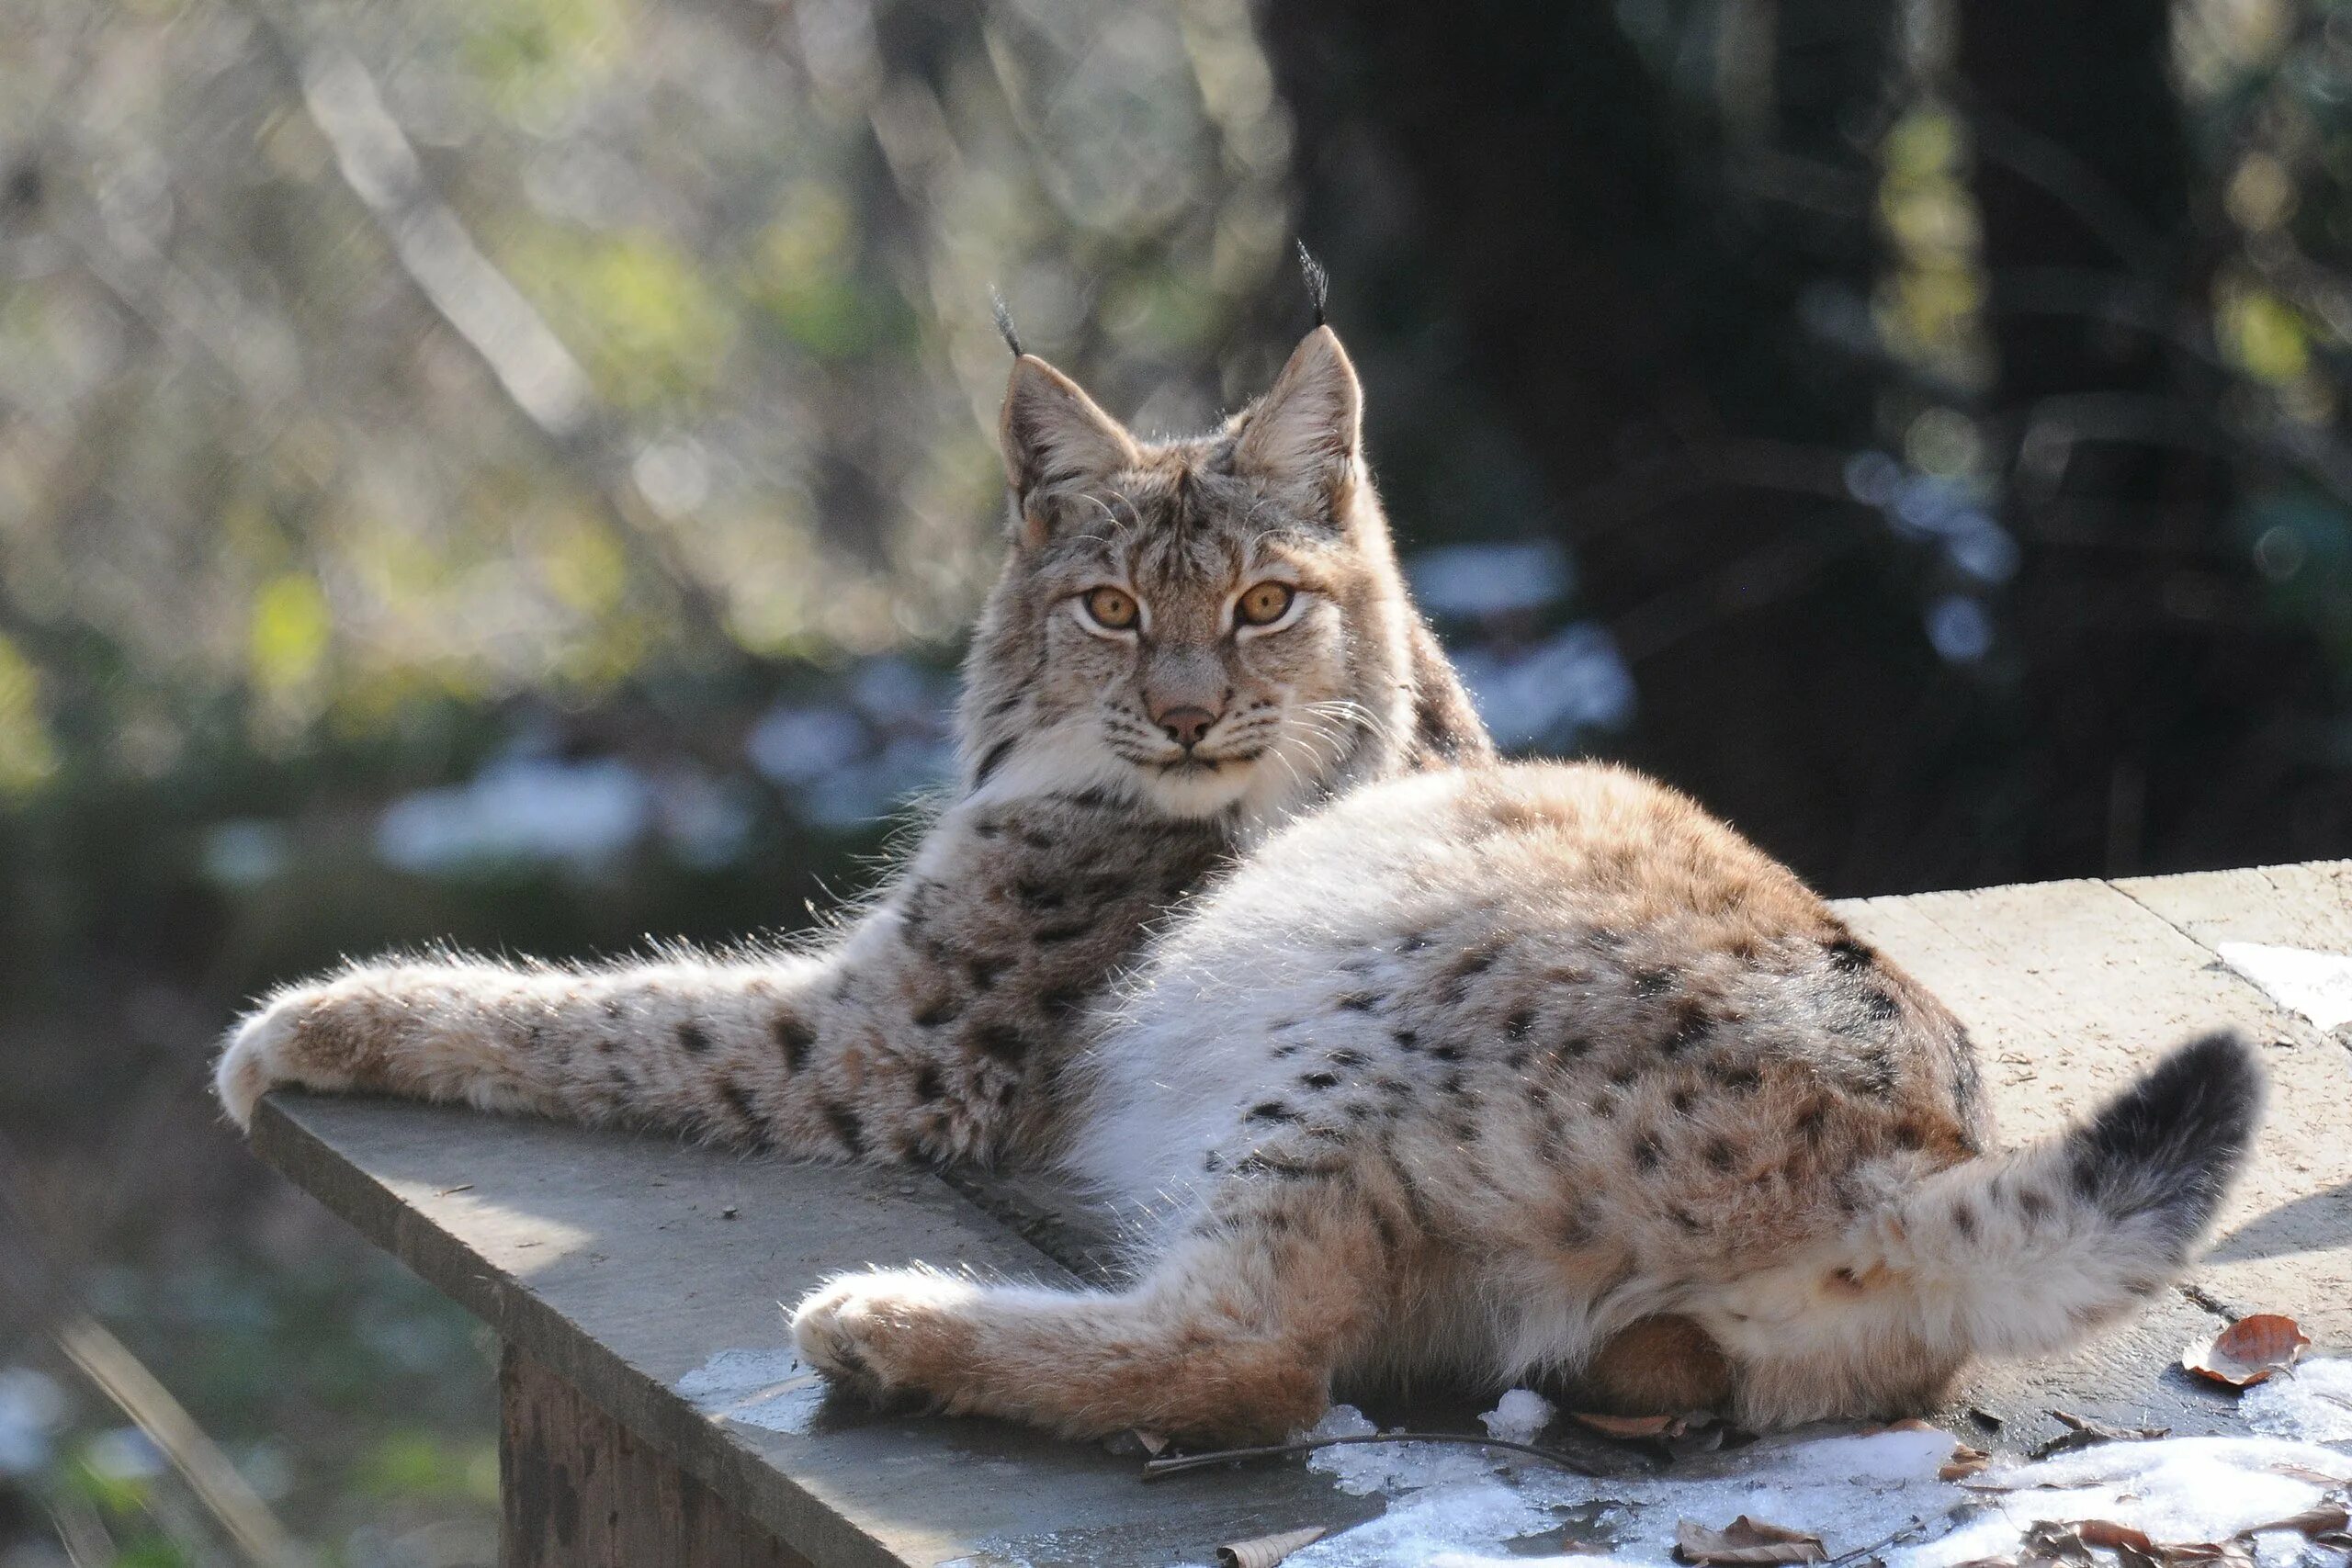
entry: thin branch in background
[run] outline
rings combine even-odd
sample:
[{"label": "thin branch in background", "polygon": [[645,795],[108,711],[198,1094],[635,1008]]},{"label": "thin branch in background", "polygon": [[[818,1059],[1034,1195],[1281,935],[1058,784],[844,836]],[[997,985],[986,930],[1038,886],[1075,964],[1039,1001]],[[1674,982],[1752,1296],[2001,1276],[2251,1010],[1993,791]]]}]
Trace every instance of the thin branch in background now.
[{"label": "thin branch in background", "polygon": [[306,113],[329,144],[337,171],[387,240],[402,272],[436,315],[474,352],[543,442],[575,470],[638,566],[674,592],[695,637],[709,649],[734,651],[722,606],[658,525],[634,483],[616,423],[599,403],[585,371],[529,301],[484,253],[452,208],[432,188],[412,142],[389,110],[372,76],[352,51],[337,42],[306,43],[264,3],[245,7],[289,64]]},{"label": "thin branch in background", "polygon": [[58,1327],[54,1337],[64,1355],[153,1441],[243,1551],[265,1568],[296,1568],[311,1561],[262,1499],[167,1389],[105,1327],[88,1315],[77,1315]]}]

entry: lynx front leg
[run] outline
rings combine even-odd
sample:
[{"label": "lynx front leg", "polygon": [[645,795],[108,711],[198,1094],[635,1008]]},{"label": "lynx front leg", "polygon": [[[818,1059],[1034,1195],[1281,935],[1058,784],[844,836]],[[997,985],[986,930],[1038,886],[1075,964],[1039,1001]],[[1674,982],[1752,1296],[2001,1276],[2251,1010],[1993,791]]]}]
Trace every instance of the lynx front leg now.
[{"label": "lynx front leg", "polygon": [[949,1413],[990,1415],[1027,1422],[1072,1437],[1094,1437],[1138,1427],[1200,1444],[1270,1441],[1317,1420],[1328,1404],[1334,1369],[1358,1356],[1378,1328],[1391,1261],[1372,1214],[1335,1192],[1271,1190],[1224,1204],[1129,1290],[1073,1292],[985,1284],[926,1270],[883,1270],[842,1277],[811,1293],[794,1313],[794,1332],[801,1353],[841,1382],[877,1393],[910,1391],[930,1396]]}]

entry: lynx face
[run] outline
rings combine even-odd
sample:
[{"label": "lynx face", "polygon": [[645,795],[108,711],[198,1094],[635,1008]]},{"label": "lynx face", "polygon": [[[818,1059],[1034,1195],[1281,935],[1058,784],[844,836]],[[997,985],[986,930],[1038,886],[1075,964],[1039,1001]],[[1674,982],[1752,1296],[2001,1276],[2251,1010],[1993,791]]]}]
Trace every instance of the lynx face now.
[{"label": "lynx face", "polygon": [[1002,439],[1012,489],[1014,558],[984,618],[967,707],[973,740],[967,776],[976,790],[1103,787],[1140,797],[1171,817],[1202,818],[1230,808],[1267,817],[1319,796],[1357,753],[1410,719],[1395,712],[1410,614],[1399,592],[1386,529],[1358,454],[1360,391],[1337,337],[1321,328],[1303,343],[1268,396],[1210,437],[1149,444],[1136,441],[1058,372],[1030,357],[1019,361],[1006,404]]}]

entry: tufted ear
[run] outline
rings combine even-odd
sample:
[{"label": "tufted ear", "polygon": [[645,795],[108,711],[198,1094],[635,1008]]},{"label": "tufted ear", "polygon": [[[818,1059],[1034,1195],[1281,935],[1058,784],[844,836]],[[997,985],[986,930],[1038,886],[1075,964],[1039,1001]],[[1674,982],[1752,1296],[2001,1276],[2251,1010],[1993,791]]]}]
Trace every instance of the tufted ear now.
[{"label": "tufted ear", "polygon": [[1137,461],[1140,455],[1130,434],[1070,378],[1033,355],[1023,354],[1015,360],[1001,416],[1000,445],[1015,504],[1027,516],[1027,501],[1039,490],[1076,480],[1105,477]]},{"label": "tufted ear", "polygon": [[1357,453],[1360,445],[1362,396],[1357,376],[1334,331],[1319,325],[1301,341],[1264,397],[1243,416],[1234,455],[1235,468],[1283,484],[1327,482],[1339,476]]}]

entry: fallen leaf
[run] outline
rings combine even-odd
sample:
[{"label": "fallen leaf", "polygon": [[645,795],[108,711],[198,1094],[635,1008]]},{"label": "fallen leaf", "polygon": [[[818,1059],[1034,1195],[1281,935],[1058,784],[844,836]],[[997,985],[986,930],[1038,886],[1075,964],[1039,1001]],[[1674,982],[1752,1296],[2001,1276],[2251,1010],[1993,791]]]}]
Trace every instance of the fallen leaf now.
[{"label": "fallen leaf", "polygon": [[2075,1535],[2087,1546],[2112,1550],[2128,1547],[2143,1551],[2153,1551],[2151,1540],[2142,1530],[2113,1521],[2094,1519],[2079,1522],[2073,1527]]},{"label": "fallen leaf", "polygon": [[2132,1441],[2151,1440],[2167,1436],[2169,1427],[2118,1427],[2054,1408],[2050,1414],[2070,1430],[2038,1445],[2029,1452],[2028,1459],[2036,1460],[2107,1441]]},{"label": "fallen leaf", "polygon": [[1273,1568],[1286,1557],[1319,1539],[1327,1533],[1328,1527],[1316,1526],[1220,1545],[1214,1553],[1218,1568]]},{"label": "fallen leaf", "polygon": [[2257,1314],[2240,1319],[2209,1340],[2190,1346],[2183,1354],[2181,1363],[2187,1371],[2224,1385],[2241,1389],[2262,1382],[2277,1372],[2290,1369],[2311,1341],[2294,1319],[2278,1314]]},{"label": "fallen leaf", "polygon": [[1959,1480],[1984,1471],[1990,1463],[1990,1453],[1957,1442],[1951,1456],[1939,1471],[1939,1479],[1949,1482]]},{"label": "fallen leaf", "polygon": [[1102,1446],[1107,1452],[1119,1457],[1134,1457],[1157,1458],[1170,1447],[1170,1439],[1162,1435],[1140,1427],[1130,1427],[1103,1439]]},{"label": "fallen leaf", "polygon": [[1819,1536],[1753,1519],[1743,1514],[1720,1531],[1686,1518],[1678,1522],[1674,1556],[1686,1564],[1800,1564],[1825,1561],[1828,1555]]},{"label": "fallen leaf", "polygon": [[2270,1523],[2254,1527],[2241,1533],[2247,1535],[2280,1530],[2294,1530],[2310,1537],[2317,1537],[2345,1530],[2352,1522],[2352,1512],[2344,1504],[2324,1501],[2293,1516]]},{"label": "fallen leaf", "polygon": [[1674,1436],[1681,1430],[1683,1424],[1680,1417],[1664,1415],[1624,1416],[1589,1413],[1571,1412],[1572,1418],[1597,1432],[1615,1438],[1633,1439]]}]

